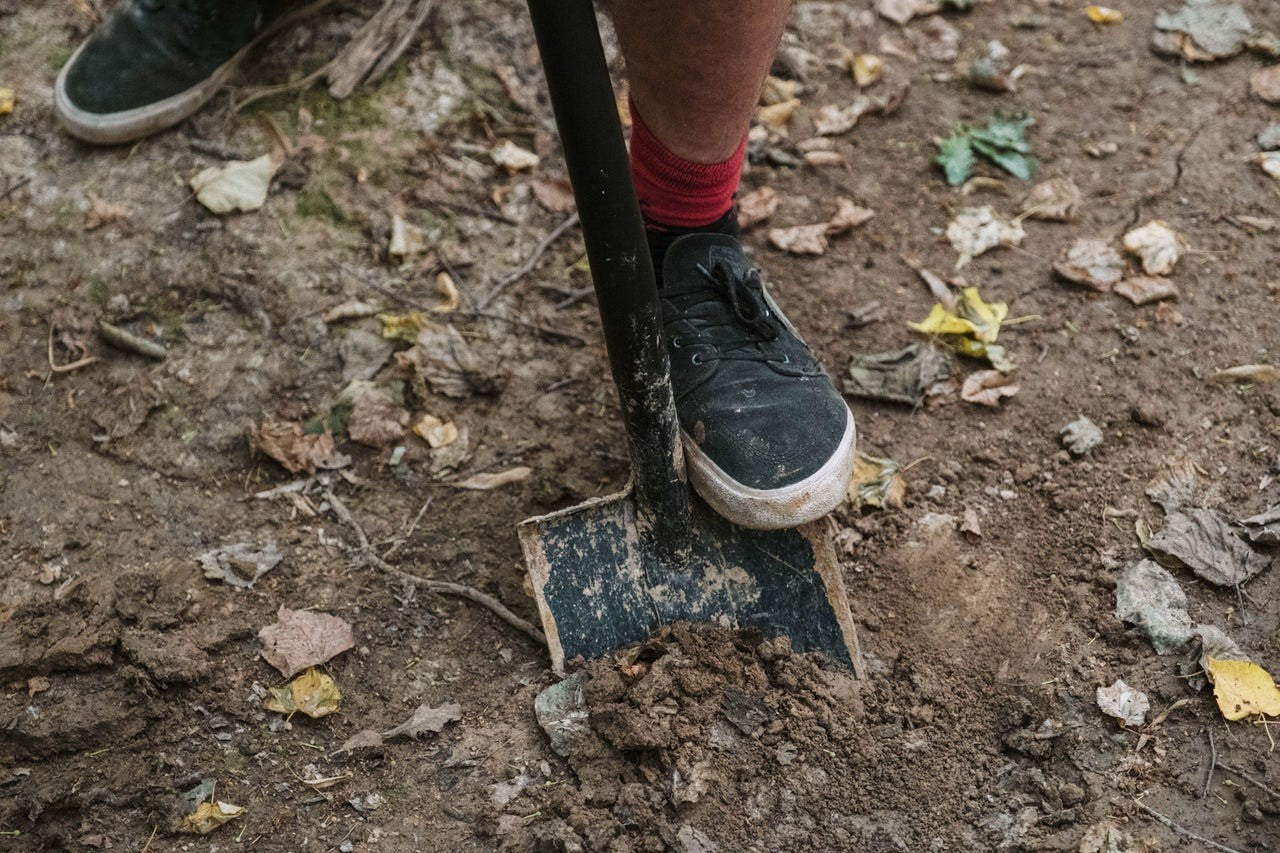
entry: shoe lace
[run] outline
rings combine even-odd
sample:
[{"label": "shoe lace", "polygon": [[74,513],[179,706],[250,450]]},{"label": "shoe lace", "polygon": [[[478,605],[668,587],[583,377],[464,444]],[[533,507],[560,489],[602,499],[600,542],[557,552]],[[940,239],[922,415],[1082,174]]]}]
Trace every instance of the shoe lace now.
[{"label": "shoe lace", "polygon": [[695,363],[731,360],[788,363],[789,357],[784,353],[778,358],[776,347],[768,346],[780,340],[782,325],[765,297],[762,282],[755,270],[743,275],[726,264],[718,262],[708,268],[700,264],[697,269],[707,286],[698,290],[682,317],[695,329],[697,342],[712,345],[712,352],[698,352],[693,358]]}]

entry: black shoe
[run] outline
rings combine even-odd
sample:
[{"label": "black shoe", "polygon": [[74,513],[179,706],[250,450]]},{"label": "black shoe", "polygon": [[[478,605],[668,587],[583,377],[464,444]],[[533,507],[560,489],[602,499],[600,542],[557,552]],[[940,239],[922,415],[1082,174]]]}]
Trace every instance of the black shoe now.
[{"label": "black shoe", "polygon": [[856,433],[852,414],[820,364],[773,301],[734,237],[719,234],[697,234],[679,238],[667,249],[663,265],[662,307],[676,404],[690,479],[697,492],[719,513],[741,527],[761,529],[793,527],[821,517],[843,501],[854,466]]},{"label": "black shoe", "polygon": [[90,143],[111,144],[135,140],[180,122],[204,105],[222,86],[251,47],[297,17],[325,4],[326,0],[300,8],[283,0],[125,0],[72,56],[58,76],[55,91],[55,111],[62,125],[73,135]]}]

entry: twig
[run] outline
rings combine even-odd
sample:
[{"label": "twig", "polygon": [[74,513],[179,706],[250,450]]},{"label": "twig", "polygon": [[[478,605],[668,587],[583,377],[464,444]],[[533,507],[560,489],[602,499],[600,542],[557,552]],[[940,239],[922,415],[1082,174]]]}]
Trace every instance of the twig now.
[{"label": "twig", "polygon": [[295,81],[270,86],[260,87],[252,91],[243,99],[233,106],[233,112],[239,112],[256,101],[272,96],[305,90],[322,77],[329,73],[335,66],[337,60],[330,60],[311,73]]},{"label": "twig", "polygon": [[7,197],[32,181],[30,176],[25,176],[7,185],[6,188],[0,195],[0,201],[7,199]]},{"label": "twig", "polygon": [[1242,853],[1242,851],[1223,845],[1189,830],[1176,823],[1166,816],[1154,810],[1137,799],[1132,802],[1142,810],[1173,831],[1188,838],[1202,843],[1222,853]]},{"label": "twig", "polygon": [[580,215],[575,211],[564,220],[545,237],[538,244],[525,262],[516,270],[500,279],[489,293],[479,302],[479,307],[483,309],[508,288],[528,274],[532,272],[542,256],[555,241],[567,231],[578,224]]},{"label": "twig", "polygon": [[527,327],[546,335],[573,341],[581,345],[589,344],[588,340],[574,333],[561,330],[519,318],[514,318],[482,311],[456,311],[455,316],[483,318],[516,325]]},{"label": "twig", "polygon": [[1213,735],[1211,729],[1206,729],[1208,736],[1211,753],[1211,759],[1201,797],[1203,799],[1208,796],[1211,786],[1215,769],[1217,765],[1217,755]]},{"label": "twig", "polygon": [[518,222],[502,214],[460,203],[429,198],[419,198],[419,203],[428,208],[440,208],[471,216],[486,218],[499,223],[512,226],[518,225]]},{"label": "twig", "polygon": [[396,539],[386,551],[382,555],[382,559],[387,559],[394,554],[397,549],[412,536],[418,524],[431,504],[435,496],[430,496],[424,503],[404,534]]},{"label": "twig", "polygon": [[1280,792],[1270,787],[1260,780],[1246,772],[1229,764],[1220,762],[1216,765],[1239,776],[1249,782],[1276,799],[1280,799]]},{"label": "twig", "polygon": [[102,320],[98,320],[99,333],[107,343],[120,350],[157,360],[164,360],[168,353],[162,344],[134,334]]},{"label": "twig", "polygon": [[359,549],[367,560],[379,569],[409,583],[424,587],[429,591],[466,598],[488,609],[500,619],[528,636],[541,645],[546,646],[546,638],[539,629],[515,614],[495,598],[465,585],[422,578],[393,566],[372,552],[370,542],[364,530],[345,505],[330,489],[326,488],[324,494],[339,519],[352,528],[359,542]]},{"label": "twig", "polygon": [[153,827],[153,830],[145,845],[141,850],[140,853],[146,853],[150,848],[152,843],[158,832],[158,825]]},{"label": "twig", "polygon": [[53,342],[53,328],[51,325],[49,331],[47,352],[49,369],[54,373],[69,373],[94,363],[99,359],[95,356],[86,356],[76,361],[66,364],[60,365],[55,363],[54,359]]}]

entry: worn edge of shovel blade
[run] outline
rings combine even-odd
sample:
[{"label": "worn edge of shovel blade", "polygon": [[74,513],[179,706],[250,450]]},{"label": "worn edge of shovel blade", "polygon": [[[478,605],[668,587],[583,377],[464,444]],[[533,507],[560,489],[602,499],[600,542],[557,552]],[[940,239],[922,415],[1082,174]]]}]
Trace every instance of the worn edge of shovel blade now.
[{"label": "worn edge of shovel blade", "polygon": [[549,581],[552,569],[543,546],[543,524],[613,503],[623,503],[632,497],[632,487],[629,481],[623,491],[605,496],[593,498],[568,508],[523,520],[518,526],[518,535],[534,594],[535,601],[546,638],[553,671],[559,677],[565,677],[565,656],[556,615],[547,600],[545,589]]},{"label": "worn edge of shovel blade", "polygon": [[864,681],[868,676],[846,590],[841,569],[826,519],[820,519],[797,528],[797,532],[809,542],[814,556],[814,570],[822,580],[828,601],[834,614],[850,657],[855,677]]}]

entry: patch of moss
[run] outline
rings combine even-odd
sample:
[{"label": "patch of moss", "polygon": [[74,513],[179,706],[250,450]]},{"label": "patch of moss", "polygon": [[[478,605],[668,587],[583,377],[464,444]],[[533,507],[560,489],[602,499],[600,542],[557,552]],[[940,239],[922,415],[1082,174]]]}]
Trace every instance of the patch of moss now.
[{"label": "patch of moss", "polygon": [[50,51],[47,57],[51,69],[56,72],[61,70],[73,54],[73,50],[61,46]]},{"label": "patch of moss", "polygon": [[325,189],[317,187],[304,187],[298,193],[295,203],[295,210],[298,215],[304,218],[315,218],[324,219],[336,225],[344,225],[349,221],[345,212],[329,194]]},{"label": "patch of moss", "polygon": [[95,276],[90,280],[89,287],[89,294],[92,300],[101,307],[105,307],[111,296],[111,289],[109,283],[103,278],[99,276]]}]

